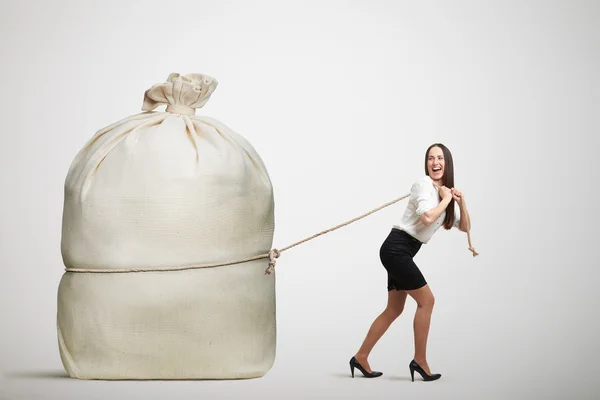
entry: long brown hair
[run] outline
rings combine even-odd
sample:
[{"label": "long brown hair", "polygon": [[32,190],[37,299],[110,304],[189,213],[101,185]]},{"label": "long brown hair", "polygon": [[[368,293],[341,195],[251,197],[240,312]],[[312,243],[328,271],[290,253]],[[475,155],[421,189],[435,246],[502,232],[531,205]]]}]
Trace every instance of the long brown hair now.
[{"label": "long brown hair", "polygon": [[[444,145],[440,143],[433,143],[427,150],[425,154],[425,173],[429,177],[428,162],[429,151],[434,147],[438,147],[442,150],[445,162],[444,173],[442,180],[444,186],[450,189],[454,188],[454,168],[452,155],[449,149]],[[446,213],[443,224],[444,228],[447,230],[451,229],[455,221],[455,202],[452,198],[446,209]]]}]

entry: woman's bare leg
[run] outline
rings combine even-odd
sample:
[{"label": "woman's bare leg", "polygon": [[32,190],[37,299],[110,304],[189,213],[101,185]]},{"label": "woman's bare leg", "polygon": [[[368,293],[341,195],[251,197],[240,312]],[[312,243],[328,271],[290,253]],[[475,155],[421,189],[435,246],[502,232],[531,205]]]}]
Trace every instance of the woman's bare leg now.
[{"label": "woman's bare leg", "polygon": [[415,290],[410,290],[406,292],[417,302],[417,307],[413,323],[414,333],[414,346],[415,344],[414,360],[424,369],[427,374],[431,375],[429,367],[427,363],[426,350],[431,317],[434,304],[434,297],[428,284],[423,287]]},{"label": "woman's bare leg", "polygon": [[359,350],[355,355],[356,359],[367,372],[372,372],[368,362],[369,355],[375,345],[396,319],[403,311],[407,295],[405,291],[390,290],[388,293],[388,302],[386,308],[373,322]]}]

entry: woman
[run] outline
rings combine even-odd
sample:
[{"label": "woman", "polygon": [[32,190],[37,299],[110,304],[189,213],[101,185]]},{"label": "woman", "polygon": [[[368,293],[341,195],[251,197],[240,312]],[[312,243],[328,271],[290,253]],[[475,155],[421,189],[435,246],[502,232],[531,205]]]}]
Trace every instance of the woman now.
[{"label": "woman", "polygon": [[398,225],[394,225],[391,232],[381,247],[380,252],[381,261],[388,273],[388,300],[386,309],[374,320],[361,347],[350,361],[351,374],[354,378],[354,368],[359,369],[365,377],[380,377],[382,372],[372,371],[368,362],[368,357],[374,346],[393,322],[403,311],[408,294],[418,303],[413,325],[415,350],[413,359],[409,365],[412,381],[416,370],[426,382],[439,379],[442,374],[432,374],[426,359],[426,348],[431,316],[434,303],[434,297],[425,279],[413,260],[422,245],[428,242],[435,232],[442,226],[447,230],[455,227],[464,232],[470,231],[470,220],[463,193],[454,187],[454,174],[452,156],[447,147],[440,143],[435,143],[428,148],[425,155],[425,177],[413,184],[409,200],[403,216]]}]

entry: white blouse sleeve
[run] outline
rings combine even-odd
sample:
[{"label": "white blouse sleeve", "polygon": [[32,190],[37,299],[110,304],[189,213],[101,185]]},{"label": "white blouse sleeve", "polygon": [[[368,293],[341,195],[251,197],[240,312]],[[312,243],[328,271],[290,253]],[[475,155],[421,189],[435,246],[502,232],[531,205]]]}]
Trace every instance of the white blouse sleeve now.
[{"label": "white blouse sleeve", "polygon": [[424,181],[418,181],[412,185],[411,190],[410,196],[416,207],[416,213],[419,217],[432,208],[430,201],[431,193],[432,186],[428,183]]}]

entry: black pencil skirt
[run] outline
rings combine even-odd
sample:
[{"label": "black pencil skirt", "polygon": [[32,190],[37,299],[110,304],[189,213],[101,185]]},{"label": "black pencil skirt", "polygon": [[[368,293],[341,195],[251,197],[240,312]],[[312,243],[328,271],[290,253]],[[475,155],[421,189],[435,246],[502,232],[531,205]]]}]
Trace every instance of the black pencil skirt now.
[{"label": "black pencil skirt", "polygon": [[418,252],[421,247],[422,243],[418,240],[407,233],[394,227],[380,248],[380,259],[388,274],[388,291],[393,290],[412,290],[420,288],[426,285],[427,283],[423,275],[412,259]]}]

